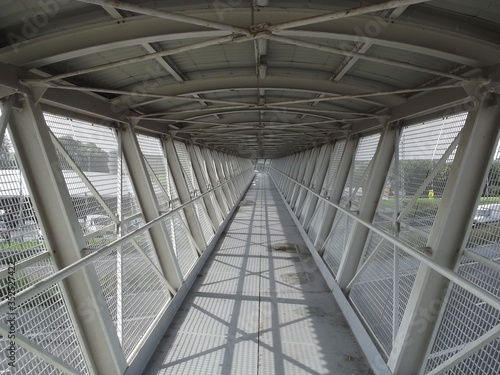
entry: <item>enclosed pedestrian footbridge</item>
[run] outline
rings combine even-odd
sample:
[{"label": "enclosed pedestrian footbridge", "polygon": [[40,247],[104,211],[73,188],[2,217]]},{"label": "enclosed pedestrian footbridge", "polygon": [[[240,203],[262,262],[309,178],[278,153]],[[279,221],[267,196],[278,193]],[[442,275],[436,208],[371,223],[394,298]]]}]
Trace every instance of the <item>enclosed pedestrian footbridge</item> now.
[{"label": "enclosed pedestrian footbridge", "polygon": [[368,0],[344,1],[218,0],[212,1],[0,0],[0,374],[164,375],[169,374],[277,374],[492,375],[500,373],[500,4],[498,0]]}]

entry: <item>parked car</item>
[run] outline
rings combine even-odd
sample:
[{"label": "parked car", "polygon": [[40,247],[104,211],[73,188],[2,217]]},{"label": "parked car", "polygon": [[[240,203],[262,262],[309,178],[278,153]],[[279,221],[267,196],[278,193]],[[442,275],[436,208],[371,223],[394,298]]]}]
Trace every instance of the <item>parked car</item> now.
[{"label": "parked car", "polygon": [[89,231],[96,231],[109,225],[112,224],[112,221],[108,216],[104,215],[87,215],[86,220],[86,225]]},{"label": "parked car", "polygon": [[494,223],[500,221],[500,204],[483,204],[478,206],[473,222],[474,227],[484,224]]}]

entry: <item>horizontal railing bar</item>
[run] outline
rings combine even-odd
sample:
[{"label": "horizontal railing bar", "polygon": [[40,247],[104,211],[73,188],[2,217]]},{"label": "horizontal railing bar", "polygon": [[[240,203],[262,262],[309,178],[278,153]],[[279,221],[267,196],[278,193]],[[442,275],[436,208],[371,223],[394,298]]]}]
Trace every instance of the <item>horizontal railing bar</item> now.
[{"label": "horizontal railing bar", "polygon": [[[75,262],[20,292],[16,296],[16,304],[19,305],[33,297],[41,291],[66,278],[84,267],[108,254],[118,246],[127,242],[134,237],[139,235],[161,222],[169,216],[187,207],[205,196],[231,181],[237,178],[253,168],[253,166],[243,171],[239,174],[222,182],[215,187],[172,210],[147,223],[143,226],[131,232],[109,244],[97,250],[86,248],[81,251],[94,251],[93,253]],[[0,315],[3,315],[8,309],[8,299],[4,299],[0,304]]]},{"label": "horizontal railing bar", "polygon": [[[15,263],[15,268],[16,272],[27,267],[32,265],[47,258],[49,258],[49,253],[46,251],[33,256],[28,258],[21,259],[23,260],[14,259]],[[9,269],[8,265],[4,269],[0,270],[0,279],[7,277],[9,273]],[[14,253],[13,257],[16,254]]]},{"label": "horizontal railing bar", "polygon": [[294,180],[270,165],[270,168],[282,175],[291,181],[307,190],[319,198],[355,220],[366,227],[395,245],[400,249],[431,268],[454,283],[458,285],[500,311],[500,299],[470,282],[464,278],[458,275],[451,270],[435,263],[431,259],[409,246],[368,222],[361,219],[349,211],[339,205],[332,202],[316,193],[307,187]]}]

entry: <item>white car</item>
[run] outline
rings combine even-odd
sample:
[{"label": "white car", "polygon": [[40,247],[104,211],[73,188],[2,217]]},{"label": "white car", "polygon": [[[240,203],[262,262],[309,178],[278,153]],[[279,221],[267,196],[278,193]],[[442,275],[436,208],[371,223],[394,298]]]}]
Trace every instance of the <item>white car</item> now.
[{"label": "white car", "polygon": [[473,226],[478,226],[482,224],[494,223],[500,221],[500,204],[483,204],[478,206],[473,222]]}]

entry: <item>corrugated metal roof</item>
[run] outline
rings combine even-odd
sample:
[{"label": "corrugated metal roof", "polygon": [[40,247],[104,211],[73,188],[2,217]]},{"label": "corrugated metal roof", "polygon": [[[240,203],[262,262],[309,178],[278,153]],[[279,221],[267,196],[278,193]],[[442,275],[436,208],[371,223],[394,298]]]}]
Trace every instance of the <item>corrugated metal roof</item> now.
[{"label": "corrugated metal roof", "polygon": [[[230,123],[256,123],[255,131],[241,134],[246,143],[253,139],[252,149],[270,150],[266,143],[267,135],[278,136],[280,131],[271,124],[273,118],[300,130],[304,135],[290,144],[289,152],[300,150],[317,141],[315,132],[324,126],[306,124],[323,119],[342,120],[343,130],[358,126],[360,119],[391,113],[395,106],[402,105],[418,93],[415,88],[459,83],[482,74],[478,68],[490,68],[500,64],[500,2],[491,0],[434,0],[358,16],[345,15],[338,20],[310,22],[272,29],[277,24],[331,12],[380,3],[380,0],[312,0],[307,2],[274,0],[264,7],[255,7],[251,1],[222,4],[208,0],[164,1],[135,1],[131,3],[151,10],[147,16],[142,9],[118,9],[87,4],[83,1],[58,2],[52,10],[40,2],[29,0],[10,1],[0,0],[0,62],[4,55],[7,63],[13,60],[12,47],[24,67],[37,66],[31,73],[52,76],[48,93],[60,84],[100,88],[94,94],[119,106],[130,106],[130,115],[145,115],[154,120],[156,132],[159,124],[177,124],[179,136],[191,137],[190,127],[204,122],[218,138],[213,144],[230,152],[238,149],[238,137],[226,142]],[[156,9],[199,19],[190,21],[172,20],[170,16],[153,14]],[[162,16],[168,30],[162,35],[161,24],[156,23],[154,33],[147,35],[148,23]],[[363,127],[370,130],[379,125],[373,118]],[[267,151],[255,157],[272,157],[280,154]],[[138,126],[148,129],[152,121],[141,120]],[[37,50],[37,43],[43,41],[44,54]],[[120,63],[102,70],[101,64]],[[200,25],[199,18],[216,23]],[[101,41],[100,30],[105,30],[106,42]],[[90,30],[95,31],[91,39],[84,38]],[[330,137],[345,136],[345,132],[333,133]],[[214,45],[195,46],[206,41]],[[147,56],[162,52],[165,56]],[[225,125],[219,133],[217,124]],[[377,63],[369,58],[382,59]],[[206,29],[206,37],[199,36]],[[209,147],[212,138],[206,138]]]}]

